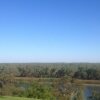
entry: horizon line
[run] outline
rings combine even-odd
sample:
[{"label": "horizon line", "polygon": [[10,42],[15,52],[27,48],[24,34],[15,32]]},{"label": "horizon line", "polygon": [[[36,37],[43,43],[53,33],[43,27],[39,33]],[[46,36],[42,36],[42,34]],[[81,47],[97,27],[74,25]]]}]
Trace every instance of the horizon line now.
[{"label": "horizon line", "polygon": [[27,63],[31,64],[34,63],[32,64],[37,63],[45,63],[43,64],[48,63],[100,63],[100,62],[0,62],[0,64],[10,64],[17,63],[21,64],[19,63],[24,63],[29,64]]}]

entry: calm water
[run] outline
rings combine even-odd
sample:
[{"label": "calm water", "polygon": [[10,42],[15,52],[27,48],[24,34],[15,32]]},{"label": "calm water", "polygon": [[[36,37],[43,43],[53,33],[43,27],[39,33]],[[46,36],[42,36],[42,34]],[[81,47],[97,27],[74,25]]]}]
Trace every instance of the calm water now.
[{"label": "calm water", "polygon": [[84,100],[89,100],[89,97],[92,96],[92,93],[95,89],[95,91],[100,93],[100,85],[96,86],[98,85],[86,85],[84,89]]}]

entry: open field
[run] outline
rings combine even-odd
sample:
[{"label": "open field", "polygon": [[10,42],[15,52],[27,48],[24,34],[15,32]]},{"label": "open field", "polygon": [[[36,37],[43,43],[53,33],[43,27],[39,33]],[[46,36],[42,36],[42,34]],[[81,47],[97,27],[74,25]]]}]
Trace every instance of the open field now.
[{"label": "open field", "polygon": [[38,99],[28,98],[20,97],[16,97],[7,96],[3,97],[0,97],[0,100],[40,100]]}]

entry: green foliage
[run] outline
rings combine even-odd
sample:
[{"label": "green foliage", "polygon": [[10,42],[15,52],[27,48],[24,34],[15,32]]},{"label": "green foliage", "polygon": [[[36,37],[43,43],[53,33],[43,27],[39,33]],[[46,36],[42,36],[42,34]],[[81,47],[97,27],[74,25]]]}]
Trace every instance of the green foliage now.
[{"label": "green foliage", "polygon": [[[74,97],[75,95],[75,100],[77,98],[76,97],[79,98],[78,92],[79,94],[80,92],[80,87],[78,86],[74,83],[72,83],[71,79],[72,81],[71,77],[64,77],[62,78],[61,78],[58,80],[54,82],[54,86],[55,90],[54,94],[57,98],[57,100],[72,100]],[[81,100],[83,99],[77,99],[77,100]],[[77,96],[76,96],[76,95],[77,95]]]},{"label": "green foliage", "polygon": [[[55,100],[55,97],[58,97],[57,100],[70,100],[71,96],[72,98],[75,96],[74,100],[82,100],[81,97],[80,92],[80,88],[74,83],[76,79],[81,79],[96,80],[100,80],[100,64],[80,64],[74,63],[76,64],[69,63],[71,64],[64,64],[66,63],[60,64],[55,63],[53,64],[0,64],[0,95],[18,96],[23,97],[37,98],[45,100]],[[26,80],[26,79],[30,78],[31,81],[28,80],[29,84],[30,85],[26,88],[23,88],[19,86],[16,85],[17,83],[20,84],[18,79],[19,77],[24,77],[25,81],[20,78],[21,80],[20,80],[23,84]],[[95,93],[94,97],[90,97],[92,98],[96,98],[95,100],[100,97],[99,95]],[[35,82],[32,82],[32,76]],[[38,81],[35,81],[35,79],[38,79]],[[90,99],[93,100],[95,99]]]},{"label": "green foliage", "polygon": [[0,97],[0,100],[39,100],[41,99],[37,99],[29,98],[19,97],[7,96],[2,96],[4,97]]},{"label": "green foliage", "polygon": [[[100,78],[100,64],[98,63],[42,63],[38,64],[34,63],[35,64],[0,64],[0,80],[6,80],[10,80],[12,76],[19,77],[28,77],[43,78],[60,78],[65,76],[69,76],[82,79],[94,79],[99,80]],[[10,74],[10,78],[8,79],[8,77]]]},{"label": "green foliage", "polygon": [[92,79],[96,80],[100,80],[100,69],[92,68],[83,67],[79,67],[77,71],[75,72],[74,77],[76,78],[83,79],[94,80]]},{"label": "green foliage", "polygon": [[33,83],[32,84],[25,92],[26,92],[26,96],[29,97],[30,97],[46,100],[44,99],[48,100],[52,100],[50,99],[54,100],[55,100],[55,99],[52,94],[52,88],[50,86],[36,83],[35,82]]}]

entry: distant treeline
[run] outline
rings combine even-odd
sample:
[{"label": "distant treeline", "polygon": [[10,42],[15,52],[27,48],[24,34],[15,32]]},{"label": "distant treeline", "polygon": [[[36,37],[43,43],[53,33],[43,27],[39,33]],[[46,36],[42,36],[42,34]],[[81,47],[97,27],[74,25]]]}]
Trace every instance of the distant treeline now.
[{"label": "distant treeline", "polygon": [[16,77],[28,77],[43,78],[59,78],[67,76],[69,76],[73,78],[81,79],[96,80],[100,80],[100,64],[98,63],[37,63],[39,64],[35,63],[33,64],[27,63],[25,64],[0,64],[0,77],[2,80],[3,76],[5,76],[10,75]]}]

